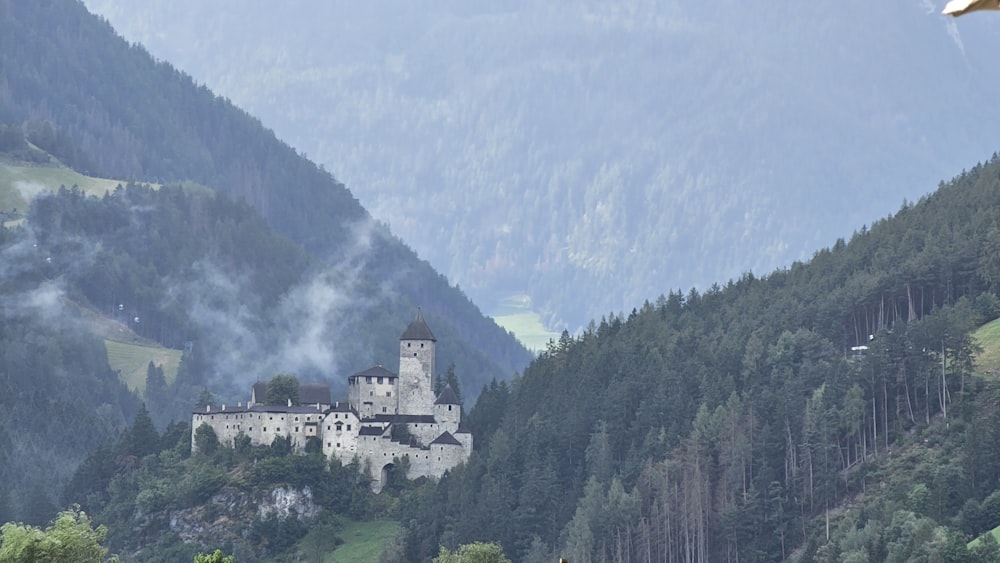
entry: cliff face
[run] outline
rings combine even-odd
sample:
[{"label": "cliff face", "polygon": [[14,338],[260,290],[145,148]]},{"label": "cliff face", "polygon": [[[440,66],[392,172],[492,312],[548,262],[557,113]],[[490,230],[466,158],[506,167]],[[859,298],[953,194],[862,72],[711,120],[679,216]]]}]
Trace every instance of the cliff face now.
[{"label": "cliff face", "polygon": [[[312,522],[321,514],[322,508],[315,502],[312,490],[307,486],[300,488],[280,486],[258,495],[245,492],[233,487],[224,487],[206,503],[195,507],[169,511],[169,531],[177,535],[183,542],[198,545],[247,545],[255,524],[272,519],[282,522],[290,518],[295,518],[304,523]],[[148,515],[152,517],[163,515]]]}]

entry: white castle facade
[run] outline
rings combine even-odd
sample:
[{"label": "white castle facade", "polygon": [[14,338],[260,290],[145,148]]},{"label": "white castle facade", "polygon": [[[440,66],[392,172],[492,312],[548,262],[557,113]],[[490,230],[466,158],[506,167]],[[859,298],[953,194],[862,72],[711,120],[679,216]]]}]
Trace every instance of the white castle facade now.
[{"label": "white castle facade", "polygon": [[338,458],[346,465],[356,457],[371,474],[373,491],[379,492],[384,484],[387,470],[396,458],[409,460],[408,478],[427,477],[439,478],[449,469],[468,459],[472,452],[473,436],[462,426],[460,401],[449,385],[435,397],[433,390],[436,339],[419,312],[400,337],[400,362],[398,376],[379,365],[348,377],[348,401],[332,402],[328,385],[311,383],[300,384],[298,403],[282,405],[263,404],[268,383],[256,382],[246,404],[211,406],[195,409],[192,414],[192,449],[196,450],[195,433],[202,424],[210,425],[222,445],[232,446],[239,435],[246,435],[255,446],[270,445],[277,436],[289,439],[295,452],[304,452],[309,439],[318,440],[325,456]]}]

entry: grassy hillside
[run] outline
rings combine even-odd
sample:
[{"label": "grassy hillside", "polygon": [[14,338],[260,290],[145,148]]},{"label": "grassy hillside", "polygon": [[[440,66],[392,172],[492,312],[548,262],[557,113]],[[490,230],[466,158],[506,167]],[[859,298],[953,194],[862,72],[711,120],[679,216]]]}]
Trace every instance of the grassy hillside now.
[{"label": "grassy hillside", "polygon": [[334,552],[326,557],[326,563],[364,563],[377,560],[387,542],[395,536],[400,526],[398,522],[386,520],[370,521],[372,522],[354,521],[348,522],[338,535],[345,541]]},{"label": "grassy hillside", "polygon": [[[987,534],[983,534],[983,535],[968,543],[967,546],[970,549],[974,548],[982,543],[982,539]],[[1000,525],[987,532],[991,535],[1000,543]]]},{"label": "grassy hillside", "polygon": [[976,357],[976,367],[978,372],[983,373],[994,373],[1000,371],[1000,318],[982,326],[972,334],[972,338],[982,349]]},{"label": "grassy hillside", "polygon": [[112,369],[118,372],[120,377],[128,386],[130,390],[142,392],[145,390],[145,379],[149,362],[162,367],[168,384],[175,380],[181,357],[181,351],[154,345],[147,345],[119,342],[111,340],[104,340],[109,362]]},{"label": "grassy hillside", "polygon": [[31,200],[40,193],[55,191],[61,186],[70,187],[76,185],[87,195],[102,195],[107,191],[113,191],[116,187],[128,183],[121,180],[94,177],[81,174],[69,168],[55,164],[47,165],[33,165],[7,160],[0,160],[0,213],[25,212]]}]

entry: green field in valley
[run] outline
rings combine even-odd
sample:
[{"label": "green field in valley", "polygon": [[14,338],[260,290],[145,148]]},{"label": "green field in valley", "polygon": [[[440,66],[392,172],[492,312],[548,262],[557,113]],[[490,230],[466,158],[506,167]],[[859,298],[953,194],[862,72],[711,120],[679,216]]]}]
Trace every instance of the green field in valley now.
[{"label": "green field in valley", "polygon": [[512,332],[521,343],[530,350],[537,352],[544,350],[550,340],[558,340],[561,335],[546,328],[539,313],[532,309],[530,298],[525,295],[508,297],[502,301],[491,315],[495,322],[506,330]]}]

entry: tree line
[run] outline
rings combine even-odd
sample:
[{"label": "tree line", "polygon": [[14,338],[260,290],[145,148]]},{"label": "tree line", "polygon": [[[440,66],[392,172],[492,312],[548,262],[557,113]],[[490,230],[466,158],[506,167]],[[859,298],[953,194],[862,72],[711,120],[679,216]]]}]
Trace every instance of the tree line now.
[{"label": "tree line", "polygon": [[[478,445],[470,461],[422,492],[406,519],[406,561],[431,558],[440,544],[450,549],[471,541],[498,541],[516,560],[544,561],[563,553],[572,561],[772,561],[823,555],[831,561],[850,551],[821,550],[837,539],[838,509],[846,500],[869,496],[887,477],[876,473],[900,441],[921,432],[931,436],[941,424],[952,442],[969,427],[968,442],[949,450],[950,458],[924,480],[936,510],[911,513],[915,527],[922,517],[941,527],[940,550],[958,544],[958,538],[1000,524],[981,517],[974,526],[961,514],[964,502],[983,503],[1000,485],[985,457],[1000,452],[993,440],[970,432],[996,393],[995,381],[973,376],[976,345],[968,335],[977,325],[1000,316],[996,262],[1000,158],[994,157],[891,216],[816,254],[812,260],[760,277],[751,274],[705,291],[672,292],[625,315],[609,315],[574,338],[565,333],[510,385],[497,383],[485,387],[469,416]],[[883,505],[855,525],[889,528],[896,511]],[[868,549],[868,559],[892,550]]]}]

